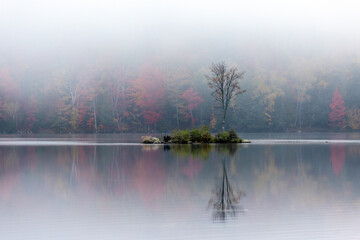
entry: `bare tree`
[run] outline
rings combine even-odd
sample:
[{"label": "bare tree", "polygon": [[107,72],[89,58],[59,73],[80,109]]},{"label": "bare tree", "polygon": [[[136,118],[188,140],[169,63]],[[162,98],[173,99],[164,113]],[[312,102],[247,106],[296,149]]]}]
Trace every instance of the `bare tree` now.
[{"label": "bare tree", "polygon": [[230,102],[235,96],[246,92],[240,88],[239,82],[243,77],[245,73],[243,70],[242,72],[236,67],[232,67],[227,69],[225,62],[214,64],[214,62],[210,68],[211,76],[205,75],[208,82],[209,87],[213,89],[212,95],[215,97],[215,101],[219,103],[222,109],[222,130],[225,131],[225,123],[227,110]]}]

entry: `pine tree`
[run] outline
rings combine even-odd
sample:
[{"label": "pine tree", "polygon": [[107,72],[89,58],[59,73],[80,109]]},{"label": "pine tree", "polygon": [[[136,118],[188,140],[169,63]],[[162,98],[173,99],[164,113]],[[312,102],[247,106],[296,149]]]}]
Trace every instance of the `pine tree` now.
[{"label": "pine tree", "polygon": [[329,115],[329,126],[337,128],[343,128],[346,126],[346,122],[345,118],[346,114],[346,108],[344,103],[343,98],[337,88],[333,93],[332,102],[330,105],[331,110],[332,110]]}]

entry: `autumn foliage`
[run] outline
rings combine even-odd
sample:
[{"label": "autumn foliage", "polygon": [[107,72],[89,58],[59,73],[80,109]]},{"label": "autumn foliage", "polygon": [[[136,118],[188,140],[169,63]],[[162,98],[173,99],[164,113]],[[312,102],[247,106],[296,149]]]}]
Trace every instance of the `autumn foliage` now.
[{"label": "autumn foliage", "polygon": [[162,112],[164,104],[163,97],[164,99],[165,93],[164,82],[165,78],[160,70],[149,67],[144,67],[140,73],[138,78],[134,82],[134,94],[135,102],[141,109],[145,124],[155,124],[162,119]]},{"label": "autumn foliage", "polygon": [[203,100],[198,94],[198,92],[195,92],[192,87],[183,93],[181,97],[185,102],[185,107],[187,111],[187,115],[186,116],[191,119],[191,125],[194,126],[196,119],[194,118],[193,111],[199,104],[203,102]]},{"label": "autumn foliage", "polygon": [[359,130],[360,128],[360,109],[352,108],[347,112],[348,122],[349,127],[353,129],[354,130]]},{"label": "autumn foliage", "polygon": [[[196,63],[187,58],[182,61],[166,58],[148,58],[133,62],[125,61],[100,55],[93,58],[78,58],[64,62],[55,62],[51,65],[44,64],[45,58],[40,61],[27,58],[20,53],[18,57],[11,58],[7,56],[0,64],[0,133],[17,133],[21,134],[42,133],[89,133],[156,132],[170,132],[175,129],[196,128],[204,124],[215,131],[221,130],[225,116],[228,126],[240,131],[291,131],[295,130],[308,131],[321,131],[339,129],[360,130],[360,96],[357,91],[360,86],[360,69],[358,65],[347,69],[348,75],[343,79],[341,89],[334,91],[334,87],[341,81],[336,77],[331,77],[327,72],[315,71],[314,62],[297,62],[293,60],[280,68],[263,66],[243,67],[249,72],[248,79],[231,84],[231,73],[224,76],[211,75],[207,83],[205,75],[209,70],[203,62]],[[247,89],[247,93],[236,98],[233,97],[243,92],[242,88]],[[242,79],[242,72],[232,72]],[[228,94],[222,95],[221,90],[228,90]],[[217,89],[216,84],[222,84],[223,88]],[[214,102],[211,93],[219,100]]]},{"label": "autumn foliage", "polygon": [[337,88],[333,93],[332,102],[330,105],[331,110],[332,110],[329,115],[329,125],[332,127],[340,128],[344,128],[346,126],[346,122],[345,118],[346,114],[346,109],[343,98]]}]

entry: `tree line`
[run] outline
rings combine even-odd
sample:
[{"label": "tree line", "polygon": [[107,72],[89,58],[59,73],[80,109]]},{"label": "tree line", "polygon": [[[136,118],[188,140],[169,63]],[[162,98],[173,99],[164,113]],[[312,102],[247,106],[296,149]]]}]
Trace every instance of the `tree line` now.
[{"label": "tree line", "polygon": [[355,62],[344,65],[339,64],[330,66],[318,62],[313,59],[294,59],[288,62],[274,65],[270,64],[235,62],[227,61],[228,72],[236,70],[234,77],[241,80],[238,85],[228,85],[233,87],[232,97],[227,99],[216,96],[215,81],[210,82],[211,76],[222,71],[220,64],[207,65],[201,62],[197,64],[168,63],[152,61],[133,64],[104,63],[98,59],[94,62],[84,61],[77,65],[56,65],[44,67],[18,60],[11,63],[0,64],[0,133],[91,133],[136,132],[169,132],[175,129],[185,129],[205,125],[216,131],[232,128],[239,132],[262,131],[311,131],[360,130],[360,65]]}]

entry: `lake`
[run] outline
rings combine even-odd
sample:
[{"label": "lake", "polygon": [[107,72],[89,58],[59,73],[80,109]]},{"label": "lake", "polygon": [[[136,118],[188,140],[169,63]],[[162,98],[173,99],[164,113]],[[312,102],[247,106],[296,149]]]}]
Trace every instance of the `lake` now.
[{"label": "lake", "polygon": [[297,134],[241,134],[246,138],[253,140],[251,145],[137,145],[140,135],[40,135],[21,137],[3,135],[0,141],[0,239],[8,240],[19,239],[78,239],[90,240],[135,239],[290,239],[360,239],[360,146],[360,134]]}]

